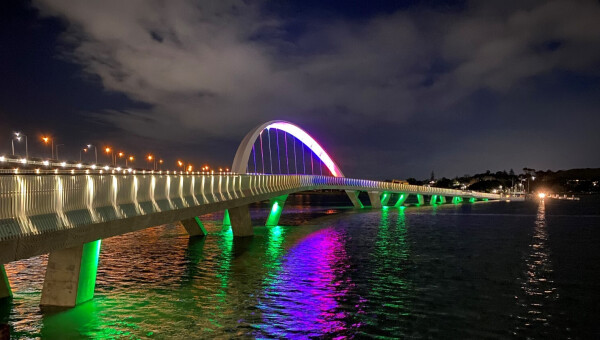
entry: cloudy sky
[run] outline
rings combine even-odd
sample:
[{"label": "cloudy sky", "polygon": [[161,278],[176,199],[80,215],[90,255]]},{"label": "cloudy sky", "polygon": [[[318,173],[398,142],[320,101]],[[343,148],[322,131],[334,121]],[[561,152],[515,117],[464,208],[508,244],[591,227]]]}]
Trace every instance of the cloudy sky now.
[{"label": "cloudy sky", "polygon": [[[363,1],[109,1],[36,0],[30,3],[9,0],[0,5],[0,133],[5,136],[0,152],[9,153],[11,131],[24,130],[32,139],[42,133],[52,133],[67,155],[75,159],[82,144],[113,145],[138,155],[153,151],[171,162],[180,157],[193,162],[229,166],[239,142],[250,128],[271,119],[285,119],[300,125],[316,137],[348,176],[379,178],[428,177],[432,169],[439,177],[526,167],[554,170],[581,167],[600,167],[600,2],[596,0],[516,1],[379,1],[376,5]],[[37,140],[30,143],[34,153],[46,152]]]}]

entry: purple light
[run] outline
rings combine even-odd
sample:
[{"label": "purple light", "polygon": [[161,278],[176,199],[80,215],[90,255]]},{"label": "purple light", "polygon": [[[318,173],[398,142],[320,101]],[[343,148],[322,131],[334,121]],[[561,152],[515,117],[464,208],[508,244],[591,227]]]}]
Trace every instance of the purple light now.
[{"label": "purple light", "polygon": [[303,130],[296,126],[292,124],[285,122],[276,122],[267,126],[266,129],[270,129],[272,128],[282,130],[292,135],[299,140],[304,144],[312,150],[327,167],[330,171],[334,177],[343,177],[341,170],[338,168],[330,157],[319,144],[316,140],[315,140]]}]

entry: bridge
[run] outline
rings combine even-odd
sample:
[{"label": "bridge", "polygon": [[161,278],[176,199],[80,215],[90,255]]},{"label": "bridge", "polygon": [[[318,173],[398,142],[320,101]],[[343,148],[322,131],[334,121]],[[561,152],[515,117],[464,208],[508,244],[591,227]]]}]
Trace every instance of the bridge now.
[{"label": "bridge", "polygon": [[[248,237],[254,235],[248,204],[268,200],[272,206],[265,225],[277,225],[289,194],[305,191],[329,189],[344,191],[355,208],[364,208],[358,193],[366,192],[373,210],[384,206],[403,207],[410,195],[415,197],[416,205],[473,202],[477,200],[498,200],[501,195],[360,179],[347,178],[326,151],[307,133],[296,125],[283,121],[270,121],[259,126],[248,133],[242,141],[235,155],[231,172],[225,173],[138,170],[75,164],[69,169],[52,169],[53,164],[44,161],[37,169],[10,169],[0,175],[0,298],[11,297],[11,290],[3,264],[43,254],[50,253],[41,298],[41,306],[72,307],[93,298],[98,262],[102,239],[162,224],[181,223],[191,237],[201,237],[207,235],[200,216],[214,212],[225,211],[224,225],[231,225],[234,237]],[[55,164],[64,168],[65,163]]]}]

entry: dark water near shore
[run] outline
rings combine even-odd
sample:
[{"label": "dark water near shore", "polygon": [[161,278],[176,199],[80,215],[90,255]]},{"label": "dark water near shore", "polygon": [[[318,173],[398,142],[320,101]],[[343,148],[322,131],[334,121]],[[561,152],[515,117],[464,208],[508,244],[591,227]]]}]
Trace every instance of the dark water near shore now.
[{"label": "dark water near shore", "polygon": [[[47,256],[31,258],[6,265],[15,297],[10,304],[0,304],[0,323],[9,323],[14,338],[45,338],[68,339],[91,338],[287,338],[291,337],[461,338],[599,338],[600,329],[600,201],[591,197],[578,202],[556,201],[517,203],[498,202],[397,209],[355,211],[344,206],[346,197],[333,195],[290,196],[279,227],[257,227],[253,238],[234,241],[230,229],[221,227],[218,214],[204,216],[210,235],[204,239],[190,240],[182,227],[162,226],[103,240],[95,299],[73,309],[57,313],[42,313],[38,307]],[[263,223],[268,208],[256,205],[252,212],[256,225]]]}]

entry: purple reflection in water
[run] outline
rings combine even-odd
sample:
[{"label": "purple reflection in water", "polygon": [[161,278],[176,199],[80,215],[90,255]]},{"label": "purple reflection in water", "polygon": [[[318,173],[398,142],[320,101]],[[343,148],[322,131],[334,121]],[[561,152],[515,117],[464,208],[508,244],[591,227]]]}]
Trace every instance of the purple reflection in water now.
[{"label": "purple reflection in water", "polygon": [[347,272],[350,266],[344,244],[344,235],[340,231],[330,228],[315,232],[290,249],[284,257],[281,266],[268,277],[265,283],[266,287],[258,305],[262,312],[264,325],[257,326],[264,332],[261,336],[280,337],[310,337],[328,335],[333,337],[353,332],[360,325],[347,323],[352,319],[351,314],[360,313],[360,305],[353,305],[348,299],[349,293],[354,287]]}]

